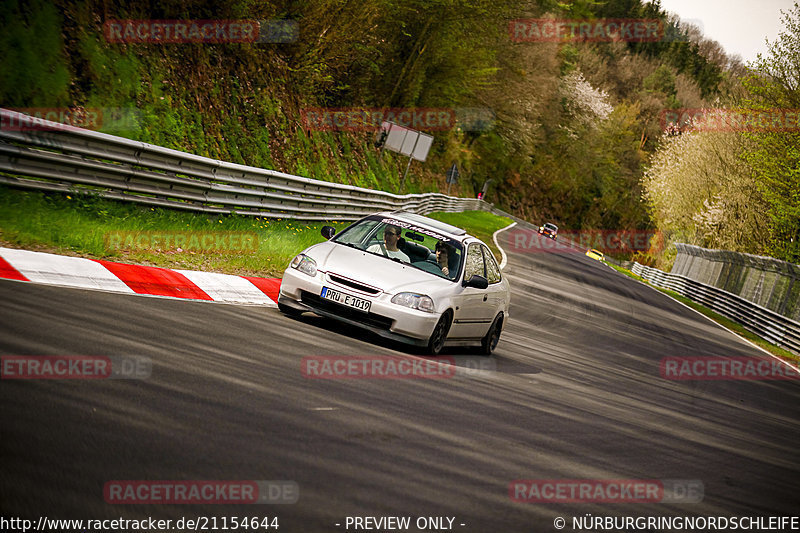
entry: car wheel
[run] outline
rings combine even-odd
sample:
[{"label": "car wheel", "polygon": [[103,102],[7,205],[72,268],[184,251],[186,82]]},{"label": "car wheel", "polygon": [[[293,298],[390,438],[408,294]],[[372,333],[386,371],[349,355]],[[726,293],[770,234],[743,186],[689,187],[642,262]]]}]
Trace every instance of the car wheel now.
[{"label": "car wheel", "polygon": [[296,317],[301,315],[303,312],[288,305],[278,302],[278,307],[281,312],[288,316]]},{"label": "car wheel", "polygon": [[498,343],[502,329],[503,321],[503,314],[501,313],[497,315],[485,337],[481,340],[481,353],[488,356],[492,354]]},{"label": "car wheel", "polygon": [[439,355],[443,349],[451,324],[451,315],[449,311],[446,311],[442,316],[435,327],[429,339],[427,349],[431,355]]}]

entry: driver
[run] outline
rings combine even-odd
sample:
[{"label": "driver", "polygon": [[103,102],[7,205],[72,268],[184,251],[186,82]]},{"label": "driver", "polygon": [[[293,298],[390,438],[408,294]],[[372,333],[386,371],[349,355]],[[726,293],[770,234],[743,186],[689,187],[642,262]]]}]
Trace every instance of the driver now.
[{"label": "driver", "polygon": [[410,258],[402,251],[398,247],[398,243],[401,233],[401,227],[394,225],[386,225],[383,234],[383,243],[375,244],[367,248],[367,251],[373,253],[379,253],[390,258],[397,258],[406,263],[410,262]]}]

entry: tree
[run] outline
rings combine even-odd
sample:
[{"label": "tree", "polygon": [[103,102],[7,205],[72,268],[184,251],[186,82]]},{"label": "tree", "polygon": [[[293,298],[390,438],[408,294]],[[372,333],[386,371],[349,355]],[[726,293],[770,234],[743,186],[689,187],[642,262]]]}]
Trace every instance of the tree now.
[{"label": "tree", "polygon": [[671,242],[683,242],[709,247],[749,253],[765,253],[769,229],[765,200],[761,195],[756,176],[751,167],[740,156],[752,149],[752,142],[738,132],[728,131],[694,131],[678,135],[666,135],[643,178],[645,195],[659,229],[667,234]]},{"label": "tree", "polygon": [[748,138],[754,143],[754,148],[746,154],[747,161],[756,172],[760,192],[767,201],[771,227],[769,243],[769,254],[791,262],[800,262],[800,134],[797,130],[796,114],[800,104],[800,6],[796,1],[791,12],[783,12],[784,30],[780,32],[776,41],[768,44],[768,55],[764,58],[760,53],[751,67],[755,73],[743,81],[751,96],[744,101],[748,107],[765,110],[777,108],[786,114],[795,114],[794,128],[788,127],[786,131],[775,131],[760,133],[747,133]]}]

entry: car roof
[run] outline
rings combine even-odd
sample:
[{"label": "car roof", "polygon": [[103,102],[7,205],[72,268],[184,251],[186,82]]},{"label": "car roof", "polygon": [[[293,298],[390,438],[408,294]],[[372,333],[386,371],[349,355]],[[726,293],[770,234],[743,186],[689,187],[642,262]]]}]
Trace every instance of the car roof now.
[{"label": "car roof", "polygon": [[465,230],[449,224],[421,215],[401,210],[398,210],[390,212],[380,213],[380,215],[390,216],[410,223],[426,227],[451,237],[459,241],[463,241],[470,237]]}]

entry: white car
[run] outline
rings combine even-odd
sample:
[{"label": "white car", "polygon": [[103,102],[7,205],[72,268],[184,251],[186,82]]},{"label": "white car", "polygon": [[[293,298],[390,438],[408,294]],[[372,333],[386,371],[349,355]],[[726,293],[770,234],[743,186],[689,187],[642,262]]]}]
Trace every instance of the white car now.
[{"label": "white car", "polygon": [[369,215],[336,234],[331,226],[323,226],[322,233],[329,241],[311,246],[294,258],[285,272],[281,283],[278,306],[285,314],[297,314],[307,311],[364,328],[385,337],[424,347],[432,354],[439,354],[444,346],[480,343],[483,353],[489,355],[496,347],[509,310],[510,292],[508,282],[502,274],[495,258],[487,246],[461,229],[417,214],[395,211]]}]

